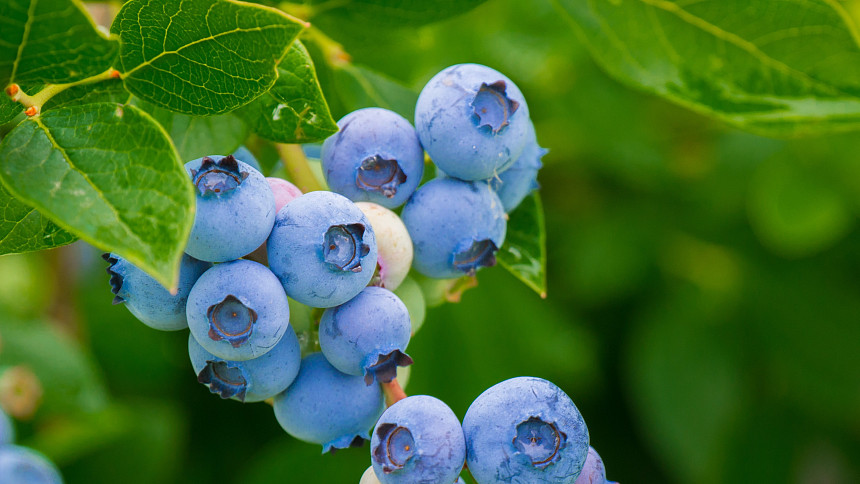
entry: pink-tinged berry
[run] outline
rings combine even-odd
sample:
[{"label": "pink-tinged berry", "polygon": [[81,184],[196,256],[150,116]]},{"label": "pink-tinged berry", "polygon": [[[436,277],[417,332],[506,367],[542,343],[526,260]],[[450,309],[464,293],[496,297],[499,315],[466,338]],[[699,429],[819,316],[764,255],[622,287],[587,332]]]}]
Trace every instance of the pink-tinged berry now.
[{"label": "pink-tinged berry", "polygon": [[274,195],[275,199],[276,213],[284,206],[291,201],[303,194],[301,190],[288,181],[275,177],[267,177],[266,179]]},{"label": "pink-tinged berry", "polygon": [[376,236],[378,255],[377,263],[378,273],[372,283],[393,291],[401,284],[406,277],[412,264],[413,256],[413,248],[412,241],[406,228],[399,216],[392,211],[375,203],[369,202],[357,202],[356,204],[369,220]]}]

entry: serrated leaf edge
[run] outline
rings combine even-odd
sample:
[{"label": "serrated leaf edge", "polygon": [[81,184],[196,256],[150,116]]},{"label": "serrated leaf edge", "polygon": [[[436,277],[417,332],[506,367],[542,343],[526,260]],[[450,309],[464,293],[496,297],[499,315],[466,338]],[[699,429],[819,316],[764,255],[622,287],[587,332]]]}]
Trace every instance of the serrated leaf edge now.
[{"label": "serrated leaf edge", "polygon": [[[175,268],[170,279],[166,279],[160,274],[155,273],[147,261],[133,254],[128,254],[123,250],[119,250],[81,232],[64,221],[53,216],[47,208],[37,200],[33,201],[29,198],[21,196],[6,180],[4,176],[0,175],[0,182],[13,197],[34,208],[62,229],[103,251],[116,253],[146,272],[166,288],[172,291],[178,287],[180,262],[184,251],[184,246],[170,262]],[[174,155],[175,160],[181,160],[170,136],[158,122],[147,113],[141,109],[131,105],[123,105],[116,103],[92,103],[96,104],[108,104],[120,106],[124,109],[133,109],[153,123],[169,143]],[[42,124],[39,115],[21,122],[33,121],[43,130],[54,148],[60,151],[69,166],[83,176],[88,183],[95,188],[85,174],[75,167],[66,154],[64,148],[59,147],[46,126]],[[187,242],[192,228],[196,207],[192,206],[189,219],[186,223],[184,232],[179,239]],[[197,201],[193,195],[189,197],[193,206]],[[189,184],[189,194],[193,194],[190,182]],[[108,204],[113,211],[113,206]],[[101,197],[101,192],[97,191]]]}]

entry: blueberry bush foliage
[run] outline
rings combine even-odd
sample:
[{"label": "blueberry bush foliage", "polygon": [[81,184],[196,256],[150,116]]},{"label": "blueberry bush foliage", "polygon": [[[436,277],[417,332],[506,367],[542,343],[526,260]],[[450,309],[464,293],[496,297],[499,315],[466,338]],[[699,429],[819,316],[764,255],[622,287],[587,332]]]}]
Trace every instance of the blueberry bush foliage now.
[{"label": "blueberry bush foliage", "polygon": [[[758,482],[811,482],[824,473],[841,483],[858,477],[857,387],[856,324],[860,244],[854,225],[860,194],[856,131],[860,130],[860,3],[846,0],[538,0],[321,0],[246,3],[230,0],[145,0],[92,4],[72,0],[4,0],[0,5],[0,255],[55,249],[80,239],[139,265],[167,287],[173,286],[194,215],[194,195],[182,163],[246,145],[259,157],[265,175],[280,174],[304,188],[317,186],[316,165],[293,145],[319,142],[338,130],[334,120],[357,108],[379,105],[412,119],[418,88],[443,66],[475,60],[501,69],[519,84],[531,101],[540,144],[550,147],[540,193],[530,196],[510,217],[507,242],[499,253],[499,264],[548,301],[519,294],[502,275],[488,275],[474,298],[431,310],[432,321],[415,353],[426,353],[426,374],[412,384],[451,403],[457,414],[489,383],[532,370],[586,395],[582,404],[596,443],[619,481],[724,482],[741,473]],[[215,478],[219,453],[202,448],[218,440],[237,447],[268,443],[260,452],[235,451],[243,469],[225,473],[238,482],[266,482],[271,475],[325,476],[321,482],[358,481],[364,454],[331,466],[304,447],[285,442],[265,408],[230,425],[237,412],[231,405],[194,419],[179,409],[188,385],[181,339],[117,328],[125,314],[97,309],[107,300],[102,279],[89,292],[85,256],[1,257],[0,392],[9,384],[25,396],[33,384],[45,388],[29,441],[83,482],[109,482],[127,466],[143,469],[128,482]],[[456,299],[470,279],[428,289],[429,300]],[[45,320],[70,312],[91,325],[66,321],[64,333]],[[73,292],[75,311],[55,307],[67,290]],[[6,368],[24,362],[37,383]],[[511,346],[511,364],[486,356]],[[447,387],[433,386],[433,375],[445,375]],[[492,303],[509,295],[516,307]],[[258,436],[242,424],[266,427]],[[308,461],[315,469],[291,468]]]}]

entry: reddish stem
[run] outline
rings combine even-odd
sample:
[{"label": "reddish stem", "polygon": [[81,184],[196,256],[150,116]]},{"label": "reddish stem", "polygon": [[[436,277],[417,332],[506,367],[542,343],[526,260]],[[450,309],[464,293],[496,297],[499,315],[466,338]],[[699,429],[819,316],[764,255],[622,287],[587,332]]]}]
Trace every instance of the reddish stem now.
[{"label": "reddish stem", "polygon": [[389,407],[395,403],[406,398],[407,396],[405,392],[400,385],[396,378],[389,381],[391,382],[381,384],[386,400],[386,405]]}]

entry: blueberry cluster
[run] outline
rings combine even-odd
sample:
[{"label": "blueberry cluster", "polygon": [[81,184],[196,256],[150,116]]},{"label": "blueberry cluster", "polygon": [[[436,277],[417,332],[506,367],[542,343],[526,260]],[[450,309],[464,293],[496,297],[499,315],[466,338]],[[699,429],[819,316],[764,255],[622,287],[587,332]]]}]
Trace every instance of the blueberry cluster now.
[{"label": "blueberry cluster", "polygon": [[[246,402],[270,401],[279,424],[293,437],[323,446],[323,452],[371,441],[371,466],[361,482],[450,484],[456,482],[466,463],[479,484],[501,482],[574,482],[588,465],[588,431],[575,405],[557,386],[537,378],[515,378],[492,387],[474,401],[462,424],[446,404],[431,396],[393,397],[412,359],[405,350],[424,318],[424,302],[418,285],[408,275],[411,268],[431,278],[457,278],[495,264],[495,254],[505,240],[507,214],[534,188],[542,154],[522,93],[507,77],[485,66],[464,63],[441,71],[423,89],[416,108],[415,124],[390,111],[373,107],[352,112],[338,122],[340,131],[327,139],[320,149],[321,168],[330,190],[302,193],[286,180],[262,177],[250,152],[205,157],[186,163],[186,170],[197,195],[197,212],[181,265],[179,286],[173,293],[115,254],[105,254],[116,303],[122,303],[145,324],[160,330],[190,329],[188,352],[198,381],[220,396]],[[425,150],[436,166],[438,176],[419,187],[425,175]],[[395,402],[386,409],[386,395]]]},{"label": "blueberry cluster", "polygon": [[55,465],[40,453],[28,448],[13,444],[15,435],[14,429],[10,418],[0,409],[0,483],[7,484],[62,484],[63,480]]},{"label": "blueberry cluster", "polygon": [[[358,204],[333,191],[302,192],[285,180],[263,177],[250,153],[240,151],[229,156],[212,155],[188,162],[185,168],[198,196],[195,219],[181,263],[179,285],[172,294],[145,273],[114,253],[105,254],[115,303],[123,303],[140,321],[158,330],[189,330],[188,353],[198,381],[220,396],[244,402],[271,401],[279,424],[297,438],[322,445],[324,450],[344,448],[369,438],[369,431],[385,407],[381,385],[397,378],[397,368],[413,363],[405,351],[414,330],[410,309],[393,291],[405,281],[412,261],[412,243],[398,215],[370,201]],[[386,238],[377,241],[375,228]]]},{"label": "blueberry cluster", "polygon": [[371,447],[371,466],[361,478],[360,484],[457,483],[465,463],[478,484],[527,483],[608,484],[600,457],[589,445],[588,431],[582,416],[570,398],[559,388],[547,380],[529,377],[519,377],[504,381],[486,390],[471,404],[461,424],[447,405],[434,397],[421,395],[407,397],[388,408],[377,421],[372,434]]}]

